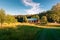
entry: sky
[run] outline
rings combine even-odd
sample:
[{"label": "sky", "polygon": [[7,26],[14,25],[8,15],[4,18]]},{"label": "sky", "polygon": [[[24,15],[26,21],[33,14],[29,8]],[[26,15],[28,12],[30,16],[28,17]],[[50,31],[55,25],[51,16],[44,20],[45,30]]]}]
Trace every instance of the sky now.
[{"label": "sky", "polygon": [[60,3],[60,0],[0,0],[0,10],[1,8],[5,10],[6,14],[17,15],[24,15],[31,14],[35,14],[45,11],[49,10],[53,7],[52,6],[58,3]]}]

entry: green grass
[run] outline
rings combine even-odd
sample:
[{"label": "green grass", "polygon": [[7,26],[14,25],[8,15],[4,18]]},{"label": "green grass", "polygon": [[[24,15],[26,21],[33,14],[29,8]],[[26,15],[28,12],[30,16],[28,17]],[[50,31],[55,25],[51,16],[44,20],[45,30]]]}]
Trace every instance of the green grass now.
[{"label": "green grass", "polygon": [[0,40],[60,40],[60,29],[51,29],[43,28],[39,28],[32,26],[28,26],[22,25],[24,26],[17,26],[17,28],[10,28],[0,29]]}]

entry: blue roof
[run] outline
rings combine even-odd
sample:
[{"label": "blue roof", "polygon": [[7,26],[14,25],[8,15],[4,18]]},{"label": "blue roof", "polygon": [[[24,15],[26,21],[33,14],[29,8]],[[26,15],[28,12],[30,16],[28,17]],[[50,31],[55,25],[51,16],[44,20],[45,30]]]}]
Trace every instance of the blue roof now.
[{"label": "blue roof", "polygon": [[32,21],[33,20],[37,20],[37,18],[30,18],[26,19]]}]

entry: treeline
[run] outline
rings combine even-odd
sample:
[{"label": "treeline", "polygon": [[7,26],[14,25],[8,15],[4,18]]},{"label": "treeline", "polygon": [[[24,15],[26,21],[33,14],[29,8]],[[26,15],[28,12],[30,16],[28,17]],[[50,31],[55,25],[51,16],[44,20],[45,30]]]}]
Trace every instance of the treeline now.
[{"label": "treeline", "polygon": [[39,16],[41,16],[43,13],[43,16],[46,16],[48,21],[49,22],[53,22],[60,23],[60,3],[59,3],[55,5],[51,8],[52,9],[48,11],[40,14]]},{"label": "treeline", "polygon": [[0,9],[0,24],[2,25],[4,23],[13,23],[17,22],[17,18],[16,20],[15,17],[11,15],[6,14],[5,11],[6,10]]},{"label": "treeline", "polygon": [[23,16],[24,17],[26,18],[24,19],[29,18],[36,17],[37,15],[37,17],[42,23],[45,22],[53,22],[60,23],[60,3],[58,3],[52,7],[51,10],[46,11],[38,14],[32,15],[20,15],[16,16],[16,18],[19,22],[23,22],[24,20]]},{"label": "treeline", "polygon": [[53,22],[60,23],[60,3],[59,3],[55,5],[51,8],[52,9],[38,14],[32,15],[9,15],[5,13],[5,10],[1,9],[0,10],[0,21],[1,25],[3,23],[9,23],[22,22],[28,22],[27,18],[36,18],[41,21],[39,22],[42,23]]}]

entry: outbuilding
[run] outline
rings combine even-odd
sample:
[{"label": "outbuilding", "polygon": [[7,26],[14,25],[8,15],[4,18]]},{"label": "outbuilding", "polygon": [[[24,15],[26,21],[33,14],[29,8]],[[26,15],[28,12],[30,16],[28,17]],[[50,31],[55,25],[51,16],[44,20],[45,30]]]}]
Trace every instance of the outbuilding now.
[{"label": "outbuilding", "polygon": [[38,23],[40,21],[36,18],[29,18],[27,19],[29,23]]}]

